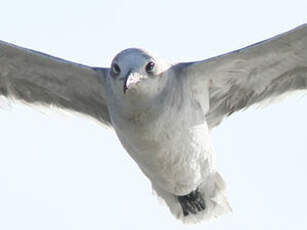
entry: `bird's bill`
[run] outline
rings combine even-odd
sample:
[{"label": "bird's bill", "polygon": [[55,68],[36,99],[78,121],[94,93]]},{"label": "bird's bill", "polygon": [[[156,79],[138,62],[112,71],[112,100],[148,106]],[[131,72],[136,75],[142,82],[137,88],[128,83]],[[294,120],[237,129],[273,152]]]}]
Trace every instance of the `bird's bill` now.
[{"label": "bird's bill", "polygon": [[133,73],[130,71],[129,71],[126,76],[125,79],[124,87],[123,88],[124,94],[125,94],[127,90],[137,84],[141,79],[141,75],[139,74]]}]

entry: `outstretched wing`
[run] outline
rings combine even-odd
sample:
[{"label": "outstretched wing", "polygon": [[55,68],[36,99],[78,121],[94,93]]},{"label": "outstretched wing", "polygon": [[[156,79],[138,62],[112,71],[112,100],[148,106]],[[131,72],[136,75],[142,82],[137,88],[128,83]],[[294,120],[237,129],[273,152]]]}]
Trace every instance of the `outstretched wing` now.
[{"label": "outstretched wing", "polygon": [[[204,79],[209,79],[209,92],[210,108],[207,117],[208,125],[211,128],[219,124],[223,118],[239,110],[264,100],[275,97],[290,91],[307,88],[307,23],[290,31],[267,40],[227,54],[206,60],[197,62],[179,64],[178,68],[192,79],[192,84],[202,90]],[[205,89],[202,96],[206,97],[208,94]]]},{"label": "outstretched wing", "polygon": [[46,105],[51,105],[79,112],[91,116],[110,126],[110,119],[107,106],[104,85],[108,69],[100,68],[94,68],[74,63],[35,51],[23,48],[4,42],[0,41],[0,95],[11,97],[30,103]]}]

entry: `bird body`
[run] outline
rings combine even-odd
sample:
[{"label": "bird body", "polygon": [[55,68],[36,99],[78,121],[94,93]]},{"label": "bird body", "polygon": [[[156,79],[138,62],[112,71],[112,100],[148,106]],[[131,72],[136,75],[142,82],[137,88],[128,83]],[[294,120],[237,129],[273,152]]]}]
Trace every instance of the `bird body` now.
[{"label": "bird body", "polygon": [[111,68],[93,68],[70,62],[34,51],[18,47],[4,42],[0,42],[0,95],[21,100],[28,103],[51,105],[79,112],[95,118],[105,124],[113,127],[123,146],[150,180],[155,191],[165,202],[173,214],[184,222],[197,222],[210,219],[231,211],[225,195],[225,183],[215,167],[215,153],[209,131],[216,126],[226,117],[237,111],[266,100],[270,100],[289,92],[307,88],[307,26],[303,25],[291,31],[265,41],[228,54],[197,62],[170,64],[143,50],[134,48],[121,51],[112,61]]},{"label": "bird body", "polygon": [[[110,112],[115,129],[124,146],[131,155],[140,163],[140,167],[145,171],[149,171],[151,175],[155,175],[161,178],[165,185],[169,186],[169,191],[181,194],[187,193],[187,190],[180,191],[180,182],[174,181],[175,177],[169,180],[165,178],[174,174],[181,175],[176,167],[169,167],[175,164],[180,164],[179,171],[185,171],[185,175],[193,174],[191,164],[184,165],[184,157],[189,157],[195,160],[200,160],[199,152],[204,152],[206,148],[200,144],[202,139],[206,137],[208,133],[208,129],[204,123],[204,114],[197,115],[203,111],[195,111],[190,98],[181,98],[188,101],[179,101],[174,106],[169,106],[169,100],[179,100],[175,98],[178,94],[175,90],[171,91],[167,91],[167,95],[164,94],[158,97],[165,97],[160,99],[155,100],[141,108],[136,109],[130,115],[128,111],[125,117],[125,111],[117,113],[110,109]],[[188,178],[184,184],[189,185],[188,191],[194,186],[193,179]],[[175,170],[178,172],[171,172]]]},{"label": "bird body", "polygon": [[[173,213],[179,218],[183,215],[181,208],[178,201],[176,203],[176,196],[183,196],[195,190],[203,183],[207,182],[210,177],[214,177],[216,173],[214,157],[215,153],[213,149],[205,116],[209,108],[209,97],[202,99],[208,103],[203,105],[198,101],[197,92],[194,88],[185,87],[191,79],[180,75],[176,75],[176,71],[165,73],[161,70],[159,85],[162,89],[158,94],[154,94],[154,98],[147,98],[140,103],[139,97],[147,97],[141,93],[144,92],[149,93],[150,88],[140,92],[137,89],[127,93],[130,99],[121,98],[126,96],[121,91],[115,90],[109,90],[109,111],[113,126],[122,144],[130,155],[138,164],[141,169],[144,173],[151,181],[155,191],[160,191],[157,195],[164,196],[165,201],[170,203],[173,202],[170,207]],[[213,197],[207,196],[209,192],[203,189],[203,195],[206,199],[208,204]],[[110,85],[106,84],[107,88],[112,89]],[[209,213],[213,213],[211,208]],[[126,50],[123,54],[127,54]],[[119,95],[112,95],[115,93]]]},{"label": "bird body", "polygon": [[[184,214],[177,197],[186,195],[202,186],[201,193],[202,198],[206,201],[207,209],[199,214],[184,218],[187,221],[196,221],[206,216],[217,215],[213,209],[217,206],[225,212],[230,210],[227,201],[223,197],[222,202],[212,202],[218,195],[223,196],[224,187],[218,188],[215,184],[217,180],[222,181],[220,175],[216,180],[215,155],[205,117],[209,109],[209,79],[204,79],[201,92],[192,84],[194,80],[169,67],[165,69],[160,69],[157,82],[151,82],[150,88],[146,85],[131,89],[126,92],[112,88],[113,78],[108,78],[106,85],[107,98],[111,120],[114,128],[122,144],[130,155],[137,163],[146,176],[151,180],[154,190],[168,203],[171,210],[176,217],[183,218]],[[128,49],[120,53],[115,59],[120,63],[129,63],[128,67],[134,65],[128,61],[138,59],[146,51],[134,49]],[[152,87],[161,89],[151,94]],[[142,74],[142,70],[134,70],[134,74]],[[139,60],[136,66],[143,65],[143,61]]]}]

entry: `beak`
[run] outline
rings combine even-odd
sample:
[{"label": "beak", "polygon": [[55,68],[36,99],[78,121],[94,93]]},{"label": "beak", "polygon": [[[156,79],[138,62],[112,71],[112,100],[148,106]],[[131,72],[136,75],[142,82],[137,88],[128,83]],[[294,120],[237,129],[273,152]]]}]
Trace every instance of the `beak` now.
[{"label": "beak", "polygon": [[129,70],[124,79],[124,83],[123,90],[124,94],[125,94],[128,88],[127,85],[127,81],[131,73],[131,71]]},{"label": "beak", "polygon": [[131,73],[131,69],[130,71],[128,71],[125,77],[123,89],[124,94],[126,94],[126,92],[129,88],[130,87],[136,83],[140,80],[140,76],[139,76],[135,74]]}]

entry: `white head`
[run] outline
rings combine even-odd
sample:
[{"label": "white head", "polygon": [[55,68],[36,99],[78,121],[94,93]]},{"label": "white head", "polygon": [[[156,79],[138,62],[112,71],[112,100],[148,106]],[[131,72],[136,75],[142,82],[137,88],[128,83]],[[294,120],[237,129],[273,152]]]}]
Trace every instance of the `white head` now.
[{"label": "white head", "polygon": [[123,97],[133,101],[138,100],[149,99],[158,94],[159,94],[165,85],[162,83],[167,81],[163,77],[163,73],[168,69],[168,65],[153,57],[150,53],[143,50],[134,48],[130,48],[122,51],[116,55],[112,62],[110,71],[109,75],[110,83],[114,95],[123,98]]}]

